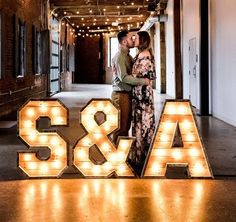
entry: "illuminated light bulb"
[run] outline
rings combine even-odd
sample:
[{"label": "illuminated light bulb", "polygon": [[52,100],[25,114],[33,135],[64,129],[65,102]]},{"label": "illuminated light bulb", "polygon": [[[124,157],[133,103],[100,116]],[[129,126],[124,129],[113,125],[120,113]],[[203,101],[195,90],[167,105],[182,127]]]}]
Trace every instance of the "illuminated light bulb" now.
[{"label": "illuminated light bulb", "polygon": [[57,125],[60,125],[64,123],[64,119],[61,117],[56,117],[54,122],[56,126]]},{"label": "illuminated light bulb", "polygon": [[184,120],[183,122],[183,126],[185,129],[189,129],[191,126],[191,122],[187,120]]},{"label": "illuminated light bulb", "polygon": [[37,164],[35,162],[31,162],[26,165],[28,165],[28,169],[34,170],[37,169]]},{"label": "illuminated light bulb", "polygon": [[59,115],[61,113],[61,109],[58,107],[54,107],[51,109],[51,113],[54,115]]},{"label": "illuminated light bulb", "polygon": [[182,155],[180,151],[178,150],[174,150],[173,153],[173,158],[177,160],[180,160],[182,157]]},{"label": "illuminated light bulb", "polygon": [[30,120],[26,120],[28,121],[24,121],[24,127],[27,128],[31,128],[33,124]]},{"label": "illuminated light bulb", "polygon": [[45,135],[41,135],[39,140],[40,140],[41,143],[43,143],[47,142],[48,138],[49,137]]},{"label": "illuminated light bulb", "polygon": [[187,111],[187,106],[185,105],[182,105],[178,106],[178,114],[183,114],[183,115],[187,113],[188,109]]},{"label": "illuminated light bulb", "polygon": [[118,161],[122,161],[125,157],[125,153],[121,151],[117,152],[117,159]]},{"label": "illuminated light bulb", "polygon": [[127,150],[130,146],[130,142],[127,140],[120,140],[119,144],[119,148],[122,150]]},{"label": "illuminated light bulb", "polygon": [[102,142],[101,149],[104,150],[106,152],[110,151],[110,144],[106,142],[104,142],[103,144]]},{"label": "illuminated light bulb", "polygon": [[48,164],[46,163],[42,163],[40,169],[41,172],[43,173],[47,173],[48,169]]},{"label": "illuminated light bulb", "polygon": [[90,162],[85,162],[81,164],[81,168],[84,169],[91,169],[91,167],[92,167]]},{"label": "illuminated light bulb", "polygon": [[170,114],[175,114],[176,112],[176,106],[174,105],[169,105],[166,110],[167,112],[165,113]]},{"label": "illuminated light bulb", "polygon": [[48,111],[48,107],[44,104],[40,104],[40,111],[44,113]]},{"label": "illuminated light bulb", "polygon": [[201,163],[197,163],[195,164],[193,169],[196,174],[199,174],[203,172],[204,170],[204,168],[202,164]]},{"label": "illuminated light bulb", "polygon": [[28,137],[29,140],[31,141],[35,141],[36,139],[36,134],[33,130],[32,133],[31,131]]},{"label": "illuminated light bulb", "polygon": [[90,130],[91,132],[94,131],[95,127],[96,129],[97,124],[93,121],[90,120],[89,122],[86,122],[86,124],[84,124],[86,128]]},{"label": "illuminated light bulb", "polygon": [[110,153],[108,156],[108,160],[112,162],[115,162],[116,160],[116,155],[114,153]]},{"label": "illuminated light bulb", "polygon": [[160,170],[160,165],[159,164],[155,162],[154,164],[153,162],[151,169],[153,173],[158,173]]},{"label": "illuminated light bulb", "polygon": [[32,161],[32,154],[23,154],[23,157],[25,162]]},{"label": "illuminated light bulb", "polygon": [[53,161],[52,164],[52,168],[56,169],[60,169],[62,165],[61,161]]},{"label": "illuminated light bulb", "polygon": [[97,109],[96,111],[96,107],[92,106],[88,106],[86,109],[86,113],[91,114],[92,114],[92,115],[96,113]]},{"label": "illuminated light bulb", "polygon": [[195,140],[195,136],[193,134],[189,134],[186,136],[186,140],[189,141],[194,141]]},{"label": "illuminated light bulb", "polygon": [[122,164],[118,166],[118,170],[119,174],[121,174],[125,172],[126,168],[127,167],[123,164]]},{"label": "illuminated light bulb", "polygon": [[94,133],[94,138],[97,140],[101,139],[103,135],[104,134],[98,133]]},{"label": "illuminated light bulb", "polygon": [[87,123],[85,122],[90,122],[94,115],[93,114],[91,115],[92,114],[83,113],[82,117],[81,121],[82,119],[82,122]]},{"label": "illuminated light bulb", "polygon": [[165,156],[166,154],[166,150],[164,149],[156,149],[155,154],[158,156]]},{"label": "illuminated light bulb", "polygon": [[104,169],[107,170],[107,171],[112,169],[112,164],[109,162],[107,162],[103,164]]},{"label": "illuminated light bulb", "polygon": [[63,148],[56,148],[55,151],[55,155],[58,156],[64,156],[65,152]]},{"label": "illuminated light bulb", "polygon": [[[109,112],[113,111],[112,108],[112,106],[110,105],[106,105],[104,109],[106,112],[107,113],[111,113]],[[115,112],[111,112],[113,113]]]},{"label": "illuminated light bulb", "polygon": [[104,126],[104,130],[107,132],[109,132],[111,128],[109,124],[108,124]]},{"label": "illuminated light bulb", "polygon": [[164,130],[167,131],[169,131],[172,127],[173,129],[173,123],[169,122],[165,122],[164,125]]},{"label": "illuminated light bulb", "polygon": [[165,134],[163,134],[160,136],[160,140],[163,142],[168,142],[169,138],[169,136]]},{"label": "illuminated light bulb", "polygon": [[35,114],[35,112],[33,108],[29,108],[28,110],[27,108],[27,116],[29,117],[33,117]]},{"label": "illuminated light bulb", "polygon": [[101,111],[104,109],[104,103],[102,102],[97,102],[97,108],[100,112]]},{"label": "illuminated light bulb", "polygon": [[189,150],[190,154],[190,155],[194,157],[195,156],[199,156],[199,150],[197,148],[193,148]]},{"label": "illuminated light bulb", "polygon": [[60,141],[57,137],[52,137],[50,141],[51,144],[55,146],[59,145]]},{"label": "illuminated light bulb", "polygon": [[81,149],[77,151],[77,158],[81,160],[85,160],[87,157],[86,153],[87,155],[87,152],[83,149],[84,150]]},{"label": "illuminated light bulb", "polygon": [[95,165],[95,167],[94,165],[92,170],[95,175],[99,174],[101,170],[99,166]]},{"label": "illuminated light bulb", "polygon": [[82,144],[85,146],[91,146],[91,139],[87,137],[85,137],[84,139],[83,137]]},{"label": "illuminated light bulb", "polygon": [[107,121],[112,125],[119,123],[118,122],[118,120],[117,115],[107,115]]}]

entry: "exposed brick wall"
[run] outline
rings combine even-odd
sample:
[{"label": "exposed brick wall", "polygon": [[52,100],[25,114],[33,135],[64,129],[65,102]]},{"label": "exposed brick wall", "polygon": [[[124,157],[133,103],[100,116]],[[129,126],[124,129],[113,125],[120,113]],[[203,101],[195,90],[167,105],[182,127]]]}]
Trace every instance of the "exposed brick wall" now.
[{"label": "exposed brick wall", "polygon": [[[47,75],[36,76],[33,72],[32,53],[33,55],[32,32],[32,26],[34,25],[38,30],[42,30],[45,26],[46,22],[45,10],[45,0],[39,0],[35,1],[27,0],[12,0],[10,1],[0,1],[0,9],[2,16],[2,56],[3,64],[2,75],[0,81],[0,119],[4,119],[6,115],[15,111],[29,98],[37,98],[46,96],[47,88]],[[24,78],[16,78],[15,69],[15,60],[14,51],[15,47],[14,36],[15,31],[14,14],[25,23],[26,31],[26,72]]]}]

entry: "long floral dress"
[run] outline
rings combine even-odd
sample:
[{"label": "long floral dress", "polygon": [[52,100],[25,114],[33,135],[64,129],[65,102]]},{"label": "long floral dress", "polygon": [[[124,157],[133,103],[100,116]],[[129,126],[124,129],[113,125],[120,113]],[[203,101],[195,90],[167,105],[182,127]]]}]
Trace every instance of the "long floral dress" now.
[{"label": "long floral dress", "polygon": [[[141,85],[133,87],[132,94],[132,136],[136,137],[134,142],[133,147],[129,155],[131,163],[135,165],[135,167],[140,169],[143,165],[151,142],[154,134],[155,125],[154,108],[154,103],[153,90],[151,85]],[[152,57],[146,56],[147,57],[137,58],[133,66],[132,75],[136,77],[154,79],[155,77],[155,70],[154,61]]]}]

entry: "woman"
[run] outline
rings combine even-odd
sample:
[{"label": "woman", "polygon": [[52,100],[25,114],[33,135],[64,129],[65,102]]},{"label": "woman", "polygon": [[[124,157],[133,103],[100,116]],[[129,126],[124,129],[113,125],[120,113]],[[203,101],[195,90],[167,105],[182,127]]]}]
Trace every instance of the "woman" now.
[{"label": "woman", "polygon": [[[151,85],[140,85],[133,87],[132,93],[132,135],[136,138],[134,142],[133,147],[130,154],[130,160],[136,172],[140,175],[147,153],[153,137],[155,127],[154,110],[154,105],[153,90]],[[155,79],[155,72],[154,57],[151,48],[151,40],[148,32],[144,31],[139,31],[135,37],[134,44],[138,49],[138,53],[135,58],[135,62],[133,66],[132,73],[133,76],[143,78]]]}]

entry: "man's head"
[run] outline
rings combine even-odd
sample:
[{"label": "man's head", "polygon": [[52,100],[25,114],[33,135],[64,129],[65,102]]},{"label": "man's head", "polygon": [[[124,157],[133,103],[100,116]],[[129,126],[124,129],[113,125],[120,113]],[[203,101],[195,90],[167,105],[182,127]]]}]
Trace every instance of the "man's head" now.
[{"label": "man's head", "polygon": [[132,38],[132,34],[131,36],[130,33],[126,30],[122,30],[124,31],[119,32],[117,36],[119,44],[123,47],[129,48],[133,48],[134,46],[134,42]]}]

